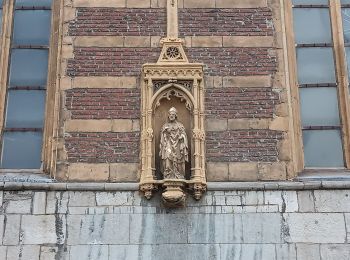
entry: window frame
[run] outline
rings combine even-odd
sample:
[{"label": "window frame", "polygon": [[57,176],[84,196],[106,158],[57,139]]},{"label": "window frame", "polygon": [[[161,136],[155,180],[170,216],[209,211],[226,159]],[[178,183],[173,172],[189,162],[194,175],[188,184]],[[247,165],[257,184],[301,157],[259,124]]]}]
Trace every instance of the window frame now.
[{"label": "window frame", "polygon": [[[55,129],[57,129],[58,111],[58,105],[59,101],[57,89],[59,77],[59,72],[60,66],[58,57],[61,49],[62,33],[63,24],[60,23],[61,19],[61,10],[63,10],[63,0],[53,0],[51,7],[51,29],[49,47],[47,79],[44,118],[43,137],[41,157],[41,169],[0,169],[0,172],[27,172],[50,173],[52,178],[54,177],[56,156],[55,150],[55,146],[53,141],[57,136]],[[11,43],[12,39],[15,5],[15,0],[4,0],[3,15],[2,34],[0,40],[0,67],[3,68],[0,72],[0,120],[1,144],[4,130],[6,103],[6,99],[8,80],[10,65]]]},{"label": "window frame", "polygon": [[316,170],[320,171],[325,170],[325,171],[336,170],[342,171],[350,169],[350,118],[349,85],[348,74],[346,62],[345,49],[341,11],[341,5],[340,0],[328,0],[329,6],[331,31],[334,60],[335,74],[337,86],[338,105],[339,109],[341,130],[343,149],[344,163],[344,167],[331,168],[305,167],[304,150],[302,136],[301,109],[297,69],[296,46],[293,22],[293,5],[291,0],[284,0],[284,7],[285,25],[287,45],[287,60],[289,72],[289,85],[291,97],[291,110],[292,112],[291,119],[293,127],[291,135],[293,140],[292,151],[292,159],[294,171],[296,175],[302,172],[313,172]]}]

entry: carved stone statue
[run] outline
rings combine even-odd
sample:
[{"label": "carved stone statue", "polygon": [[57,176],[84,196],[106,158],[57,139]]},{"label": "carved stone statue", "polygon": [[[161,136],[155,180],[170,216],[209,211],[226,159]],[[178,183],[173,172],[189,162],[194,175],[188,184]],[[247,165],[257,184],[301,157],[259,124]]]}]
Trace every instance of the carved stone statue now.
[{"label": "carved stone statue", "polygon": [[185,162],[188,162],[188,139],[184,127],[181,123],[177,121],[177,111],[173,106],[168,112],[168,117],[169,121],[163,125],[161,129],[160,148],[161,170],[163,174],[164,179],[185,179]]}]

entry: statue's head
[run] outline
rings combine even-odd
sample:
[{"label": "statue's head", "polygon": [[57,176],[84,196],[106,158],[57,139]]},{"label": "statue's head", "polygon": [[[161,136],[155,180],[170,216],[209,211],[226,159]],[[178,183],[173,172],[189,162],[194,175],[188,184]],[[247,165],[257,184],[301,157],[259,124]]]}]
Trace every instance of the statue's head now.
[{"label": "statue's head", "polygon": [[176,120],[177,118],[177,111],[175,107],[171,107],[168,112],[168,117],[170,122],[172,122]]}]

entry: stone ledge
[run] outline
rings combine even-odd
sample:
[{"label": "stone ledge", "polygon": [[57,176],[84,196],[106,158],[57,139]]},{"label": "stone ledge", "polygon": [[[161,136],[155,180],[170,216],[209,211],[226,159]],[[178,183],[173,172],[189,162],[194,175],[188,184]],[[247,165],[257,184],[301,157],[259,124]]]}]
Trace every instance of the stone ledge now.
[{"label": "stone ledge", "polygon": [[[276,190],[311,190],[344,189],[350,189],[350,180],[343,180],[341,181],[337,180],[333,181],[327,180],[320,180],[316,181],[311,181],[295,182],[291,181],[277,182],[208,182],[208,191],[233,191],[238,190],[253,191]],[[48,178],[45,182],[44,180],[33,182],[17,180],[7,181],[1,180],[0,185],[0,190],[9,190],[13,191],[20,190],[37,190],[60,191],[138,191],[139,183],[100,183],[96,182],[82,183],[67,183],[57,182]]]}]

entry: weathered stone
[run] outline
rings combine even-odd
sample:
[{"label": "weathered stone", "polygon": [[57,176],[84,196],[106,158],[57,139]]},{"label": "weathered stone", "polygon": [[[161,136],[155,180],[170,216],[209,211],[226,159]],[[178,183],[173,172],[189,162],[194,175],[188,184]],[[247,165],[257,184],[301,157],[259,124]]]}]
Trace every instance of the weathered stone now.
[{"label": "weathered stone", "polygon": [[5,219],[4,215],[0,215],[0,245],[4,244],[1,242],[3,242],[4,226],[4,219]]},{"label": "weathered stone", "polygon": [[253,163],[249,162],[250,163],[229,163],[229,180],[232,181],[256,181],[258,178],[258,172],[257,163]]},{"label": "weathered stone", "polygon": [[308,244],[302,243],[304,244],[297,244],[297,259],[301,259],[316,260],[320,260],[320,245],[314,244]]},{"label": "weathered stone", "polygon": [[272,47],[274,43],[273,38],[274,37],[264,36],[223,36],[223,46],[226,47],[246,47],[244,48],[251,47]]},{"label": "weathered stone", "polygon": [[6,259],[7,257],[6,258],[7,251],[7,246],[0,246],[0,260],[8,260]]},{"label": "weathered stone", "polygon": [[152,259],[152,249],[150,245],[110,245],[109,248],[109,259],[118,259],[122,260],[133,259]]},{"label": "weathered stone", "polygon": [[285,207],[285,205],[283,205],[282,194],[282,192],[277,190],[275,191],[265,191],[264,197],[265,201],[265,204],[272,205],[278,205],[280,210],[282,211],[283,207]]},{"label": "weathered stone", "polygon": [[286,178],[286,166],[284,162],[279,162],[277,163],[259,163],[258,165],[259,179],[262,180],[285,180]]},{"label": "weathered stone", "polygon": [[227,119],[214,119],[210,118],[212,119],[208,119],[205,121],[206,125],[206,130],[209,131],[223,131],[227,130]]},{"label": "weathered stone", "polygon": [[188,229],[190,230],[188,235],[188,239],[189,243],[238,243],[242,242],[242,222],[241,215],[214,214],[193,214],[189,220],[189,224]]},{"label": "weathered stone", "polygon": [[280,214],[272,213],[255,213],[257,214],[252,213],[252,214],[242,214],[243,230],[243,239],[244,243],[261,243],[262,241],[265,243],[281,243],[281,238],[282,218]]},{"label": "weathered stone", "polygon": [[[172,243],[181,243],[187,240],[187,234],[188,216],[181,214],[172,214],[168,215],[154,214],[150,215],[142,214],[140,215],[131,215],[130,221],[130,242],[133,244],[149,244]],[[168,230],[176,230],[176,232],[169,233]]]},{"label": "weathered stone", "polygon": [[0,207],[2,207],[3,203],[3,191],[0,191]]},{"label": "weathered stone", "polygon": [[116,259],[120,260],[137,259],[143,260],[154,259],[182,259],[186,260],[195,259],[202,259],[211,260],[220,259],[220,249],[219,245],[214,245],[198,244],[194,245],[184,244],[172,244],[150,245],[114,245],[110,246],[110,250],[109,259]]},{"label": "weathered stone", "polygon": [[243,202],[243,205],[256,205],[263,204],[264,202],[264,193],[261,191],[247,191],[242,198]]},{"label": "weathered stone", "polygon": [[192,37],[192,47],[222,47],[222,41],[223,41],[222,37],[218,36],[196,36]]},{"label": "weathered stone", "polygon": [[285,241],[293,243],[344,243],[346,240],[346,234],[345,227],[344,218],[343,214],[331,213],[326,214],[314,213],[304,213],[300,214],[294,213],[290,213],[288,214],[284,214],[285,224],[289,230],[288,234],[285,234]]},{"label": "weathered stone", "polygon": [[254,87],[258,86],[263,87],[270,87],[271,85],[271,76],[229,76],[223,78],[223,87],[229,88],[232,87],[240,87],[238,88],[247,87]]},{"label": "weathered stone", "polygon": [[[55,247],[41,246],[40,255],[40,260],[55,260],[59,257],[61,256],[63,260],[64,259],[65,255],[64,253],[63,256],[61,252],[59,253],[58,247]],[[56,255],[58,256],[56,259]]]},{"label": "weathered stone", "polygon": [[265,0],[247,0],[243,1],[227,0],[216,0],[216,7],[219,8],[251,8],[266,7],[267,5],[267,1]]},{"label": "weathered stone", "polygon": [[215,1],[209,0],[203,0],[199,2],[195,0],[184,0],[184,7],[187,8],[214,8],[215,6]]},{"label": "weathered stone", "polygon": [[317,212],[350,212],[350,191],[346,190],[316,190],[314,191],[315,203],[315,208]]},{"label": "weathered stone", "polygon": [[276,255],[277,255],[276,259],[279,260],[296,260],[297,258],[296,252],[296,248],[295,244],[276,244]]},{"label": "weathered stone", "polygon": [[9,246],[7,250],[7,259],[16,260],[39,260],[40,254],[40,246],[29,245],[23,246]]},{"label": "weathered stone", "polygon": [[29,244],[33,245],[37,244],[58,243],[58,235],[56,234],[58,231],[56,228],[57,222],[55,216],[51,215],[39,215],[35,216],[27,215],[23,215],[22,218],[21,229],[23,232],[23,244]]},{"label": "weathered stone", "polygon": [[116,163],[114,164],[110,164],[110,180],[113,182],[135,182],[139,179],[138,176],[139,165],[136,163]]},{"label": "weathered stone", "polygon": [[61,214],[66,214],[68,209],[69,193],[67,192],[48,192],[47,195],[47,201],[46,210],[46,214],[56,214],[54,213]]},{"label": "weathered stone", "polygon": [[97,192],[96,194],[96,198],[97,206],[115,206],[128,205],[132,205],[132,193],[128,192]]},{"label": "weathered stone", "polygon": [[45,214],[46,206],[46,192],[36,192],[34,193],[33,204],[33,210],[32,214],[36,215],[37,214]]},{"label": "weathered stone", "polygon": [[68,177],[70,181],[107,181],[109,178],[109,166],[107,163],[93,164],[77,163],[73,163],[68,166]]},{"label": "weathered stone", "polygon": [[276,254],[275,245],[271,244],[223,244],[225,245],[221,245],[221,259],[229,259],[236,260],[240,259],[249,260],[258,260],[256,259],[263,260],[277,260],[276,258]]},{"label": "weathered stone", "polygon": [[[96,244],[129,244],[129,217],[127,214],[123,214],[117,215],[108,214],[106,215],[72,215],[68,216],[67,221],[68,234],[67,243],[69,245],[79,245],[83,244],[87,245]],[[136,227],[140,230],[140,225]]]},{"label": "weathered stone", "polygon": [[228,163],[221,163],[209,162],[207,165],[207,177],[208,181],[227,181],[228,179]]},{"label": "weathered stone", "polygon": [[5,216],[4,236],[3,241],[3,245],[18,245],[19,243],[20,222],[21,218],[20,215],[7,215],[9,216]]},{"label": "weathered stone", "polygon": [[346,229],[347,231],[347,241],[349,244],[350,240],[350,214],[345,214]]},{"label": "weathered stone", "polygon": [[296,191],[283,191],[282,194],[282,199],[285,206],[284,208],[284,212],[297,212],[299,207],[298,206],[298,202],[297,195]]},{"label": "weathered stone", "polygon": [[313,195],[313,191],[298,191],[297,194],[298,198],[299,212],[315,212],[315,204]]},{"label": "weathered stone", "polygon": [[343,244],[345,245],[339,244],[335,244],[337,245],[321,245],[320,248],[321,255],[321,259],[332,260],[349,260],[350,258],[350,245],[348,244]]},{"label": "weathered stone", "polygon": [[128,4],[126,4],[128,8],[149,8],[150,6],[150,0],[127,0],[126,3]]},{"label": "weathered stone", "polygon": [[68,205],[71,206],[95,206],[96,204],[95,193],[93,192],[75,192],[71,191],[73,192],[69,192],[69,201]]},{"label": "weathered stone", "polygon": [[5,211],[7,214],[29,214],[31,211],[31,203],[32,203],[31,199],[26,199],[22,200],[10,200],[7,205]]},{"label": "weathered stone", "polygon": [[109,254],[108,245],[79,245],[75,246],[70,246],[70,259],[77,259],[96,260],[104,260],[109,259],[108,256]]}]

